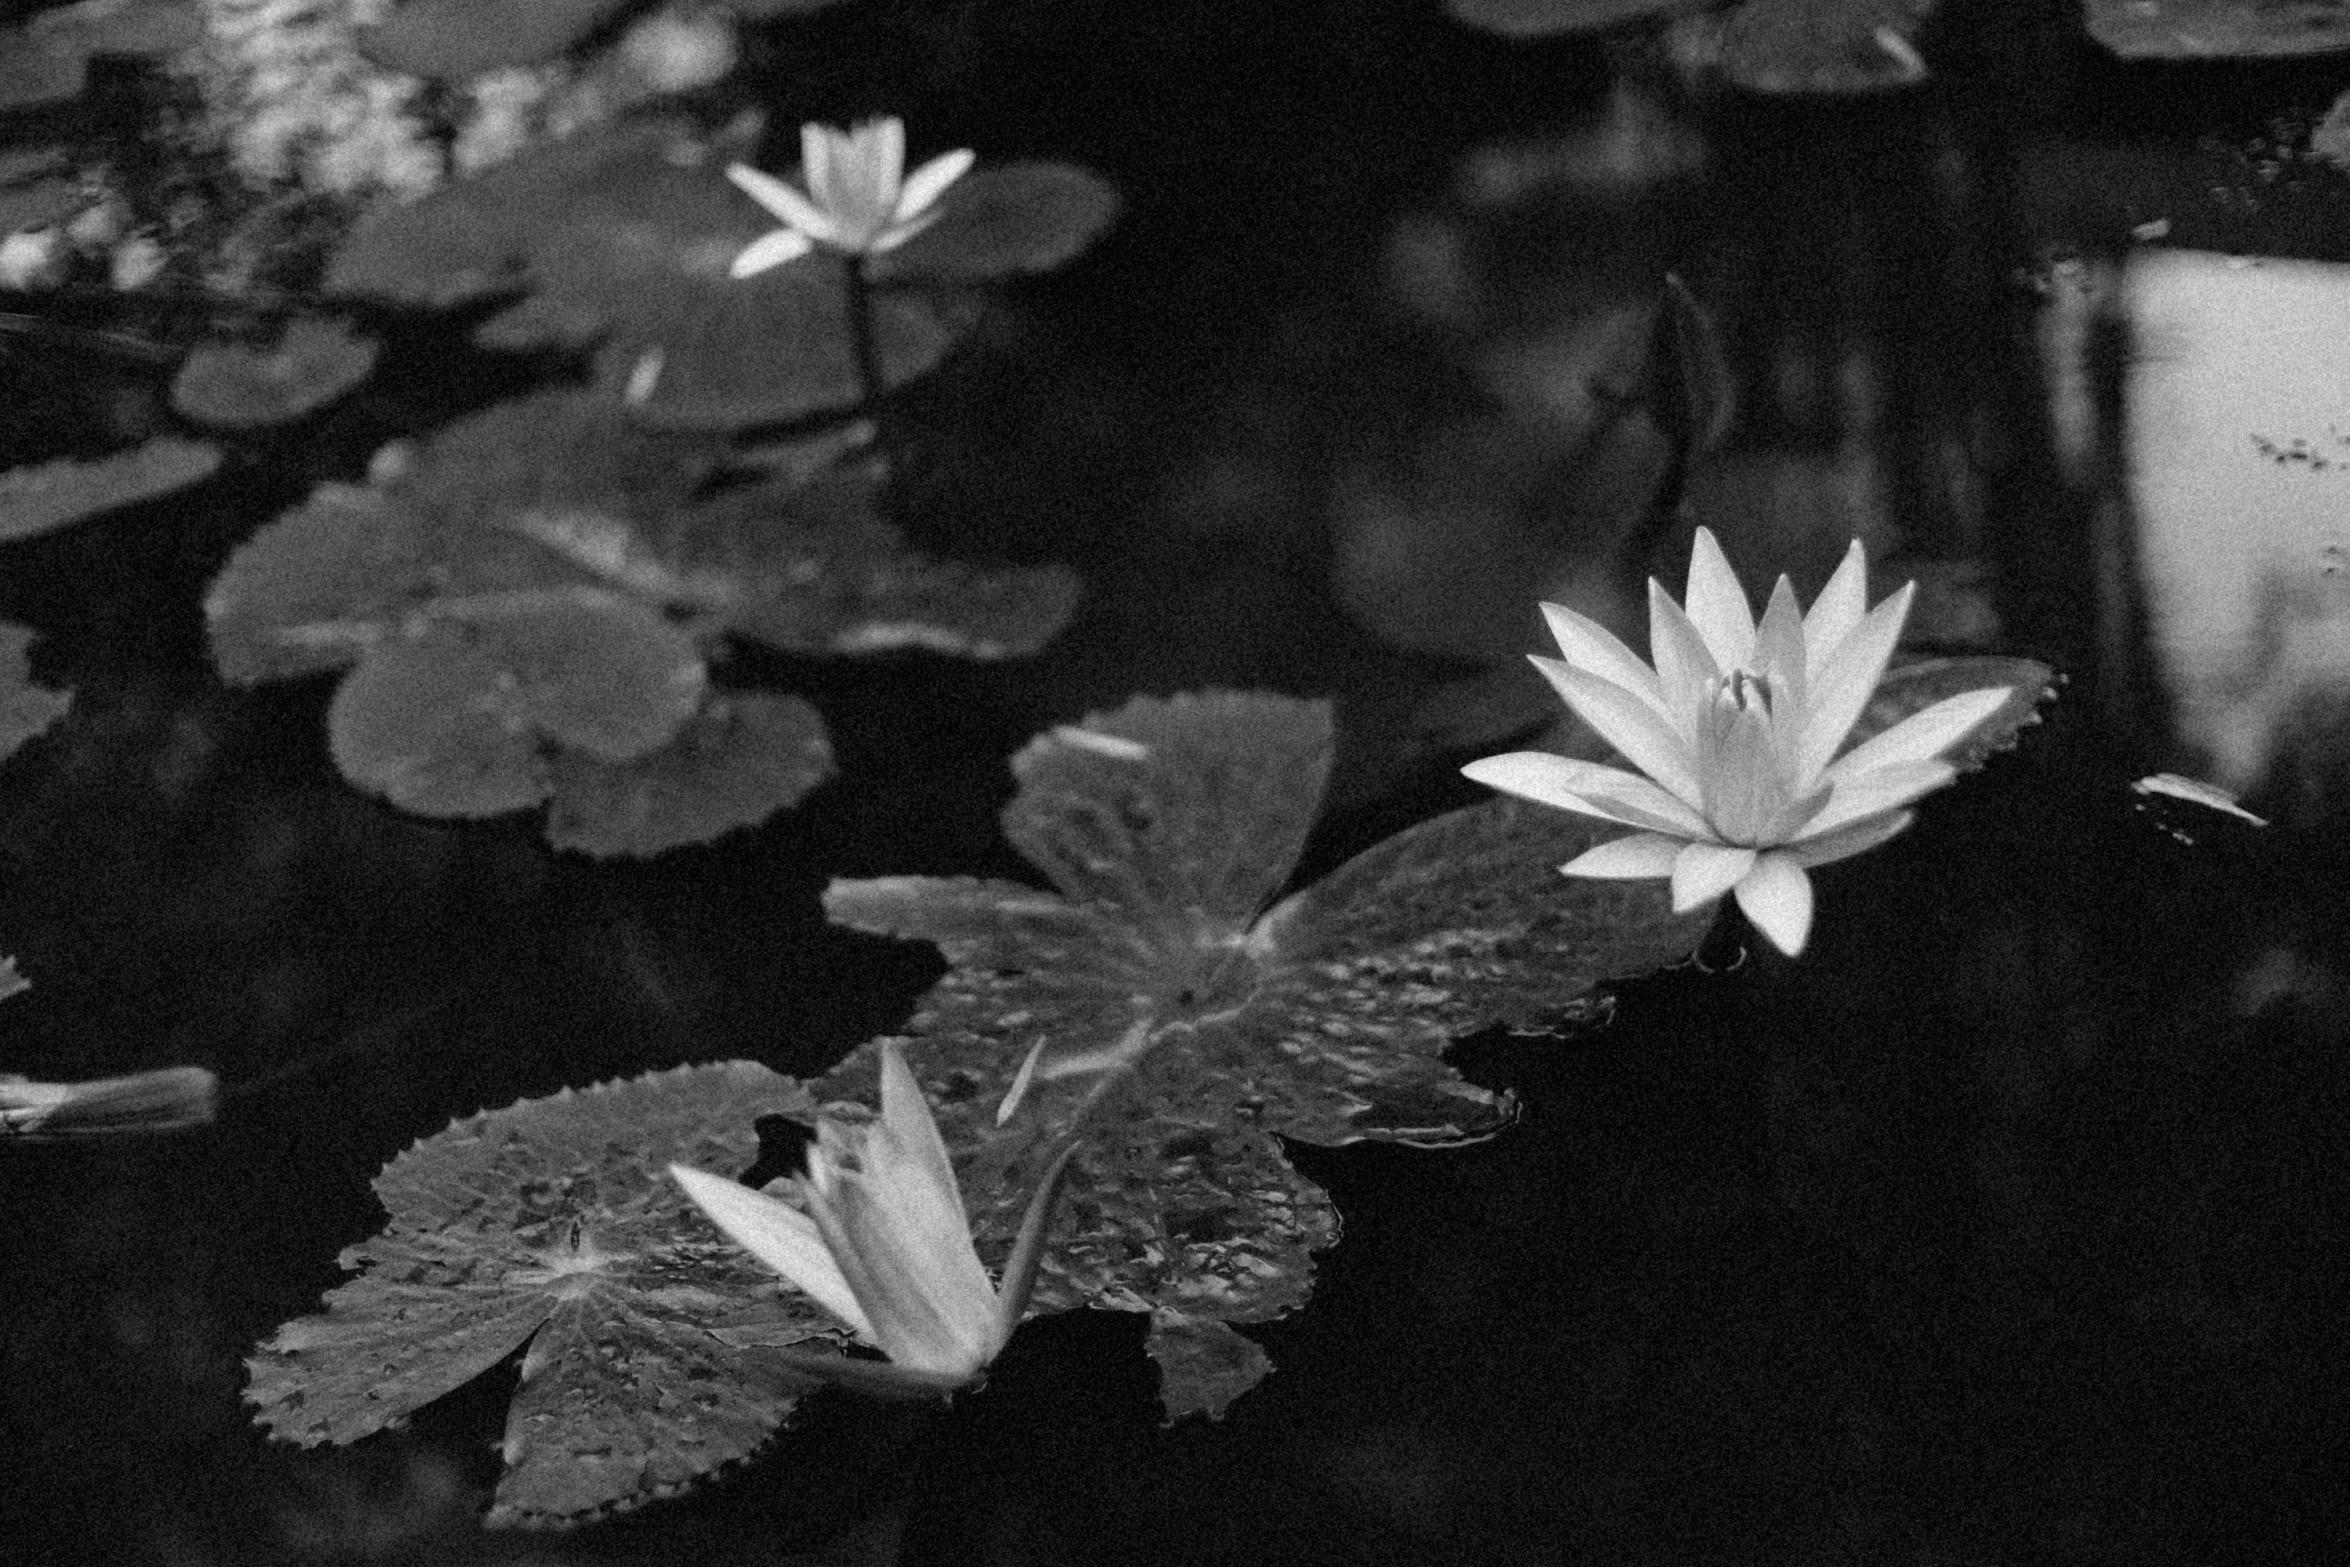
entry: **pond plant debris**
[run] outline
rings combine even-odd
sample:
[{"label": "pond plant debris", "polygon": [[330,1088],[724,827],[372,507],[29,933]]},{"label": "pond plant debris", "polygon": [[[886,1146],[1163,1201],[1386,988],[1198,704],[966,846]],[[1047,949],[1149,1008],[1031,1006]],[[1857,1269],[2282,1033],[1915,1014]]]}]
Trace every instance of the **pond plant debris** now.
[{"label": "pond plant debris", "polygon": [[1957,768],[1942,755],[2011,703],[2011,688],[2001,684],[1948,696],[1858,744],[1848,743],[1887,669],[1915,590],[1911,583],[1869,609],[1864,548],[1856,539],[1808,614],[1799,609],[1790,579],[1780,576],[1760,624],[1710,529],[1698,528],[1683,605],[1649,580],[1651,665],[1600,624],[1562,605],[1542,606],[1564,658],[1529,657],[1571,709],[1637,768],[1637,772],[1545,752],[1512,752],[1463,767],[1471,779],[1545,805],[1635,829],[1559,866],[1568,877],[1669,879],[1677,913],[1709,905],[1729,892],[1764,937],[1791,957],[1805,948],[1814,915],[1808,869],[1872,850],[1911,824],[1910,802],[1955,780]]}]

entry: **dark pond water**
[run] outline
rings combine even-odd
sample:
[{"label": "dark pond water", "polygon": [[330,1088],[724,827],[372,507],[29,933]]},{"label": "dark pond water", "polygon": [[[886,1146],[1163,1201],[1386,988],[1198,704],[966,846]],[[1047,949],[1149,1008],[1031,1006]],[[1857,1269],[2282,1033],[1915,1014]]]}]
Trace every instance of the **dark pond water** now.
[{"label": "dark pond water", "polygon": [[[8,549],[0,616],[40,631],[36,668],[76,705],[0,774],[0,944],[36,983],[0,1014],[0,1068],[53,1082],[194,1062],[226,1085],[217,1123],[164,1138],[0,1147],[0,1555],[10,1563],[675,1562],[2219,1563],[2342,1560],[2350,1252],[2344,870],[2350,867],[2350,178],[2305,149],[2350,64],[2120,65],[1956,7],[1927,87],[1868,100],[1668,91],[1653,59],[1575,42],[1506,46],[1398,4],[1254,16],[1036,6],[988,25],[881,7],[907,76],[824,56],[826,115],[894,108],[975,146],[1082,161],[1122,186],[1128,215],[1088,258],[1023,286],[948,370],[904,395],[910,526],[938,552],[1071,564],[1088,586],[1076,623],[1033,660],[749,661],[823,711],[838,776],[763,828],[638,864],[552,855],[529,820],[449,826],[399,814],[341,781],[324,744],[325,682],[226,690],[206,661],[201,598],[230,548],[322,477],[356,478],[374,444],[523,383],[428,324],[393,323],[397,371],[194,494]],[[1741,401],[1728,441],[1685,474],[1688,504],[1753,576],[1785,565],[1812,589],[1852,534],[1925,587],[1919,649],[2037,656],[2066,677],[2044,720],[1882,850],[1823,872],[1812,947],[1786,961],[1724,920],[1695,964],[1621,984],[1607,1027],[1461,1042],[1462,1070],[1521,1097],[1520,1122],[1478,1147],[1291,1149],[1346,1218],[1303,1311],[1249,1328],[1278,1369],[1219,1420],[1163,1424],[1139,1317],[1075,1312],[1025,1327],[982,1393],[935,1412],[819,1397],[755,1460],[687,1497],[568,1533],[482,1532],[512,1365],[349,1450],[272,1445],[239,1400],[251,1346],[340,1280],[335,1254],[381,1224],[369,1177],[456,1115],[678,1063],[743,1058],[809,1076],[903,1019],[941,967],[929,951],[828,927],[816,899],[833,876],[1029,874],[997,832],[1010,755],[1033,733],[1146,692],[1257,688],[1336,700],[1340,767],[1303,876],[1478,792],[1454,768],[1507,737],[1484,716],[1545,592],[1613,614],[1651,570],[1677,586],[1690,537],[1560,456],[1609,322],[1647,307],[1673,267],[1718,321]],[[160,420],[153,381],[26,333],[0,362],[9,461],[99,451]],[[2271,826],[2130,790],[2158,769],[2225,784]]]}]

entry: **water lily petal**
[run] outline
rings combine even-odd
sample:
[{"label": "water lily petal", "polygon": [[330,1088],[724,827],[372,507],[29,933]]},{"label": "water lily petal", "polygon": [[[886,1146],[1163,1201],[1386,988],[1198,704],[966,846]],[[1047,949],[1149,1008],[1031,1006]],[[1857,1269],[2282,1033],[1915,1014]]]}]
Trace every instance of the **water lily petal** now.
[{"label": "water lily petal", "polygon": [[1866,564],[1864,546],[1856,539],[1804,618],[1808,661],[1807,674],[1816,679],[1817,672],[1836,654],[1845,638],[1859,625],[1866,611]]},{"label": "water lily petal", "polygon": [[873,1188],[855,1173],[836,1171],[828,1191],[809,1190],[810,1213],[872,1329],[872,1342],[893,1361],[918,1369],[948,1374],[975,1375],[988,1361],[995,1307],[992,1291],[976,1304],[955,1287],[959,1267],[910,1243],[909,1237],[893,1227]]},{"label": "water lily petal", "polygon": [[1748,875],[1736,885],[1736,901],[1759,932],[1788,957],[1799,956],[1806,944],[1814,910],[1813,890],[1802,866],[1784,852],[1761,855]]},{"label": "water lily petal", "polygon": [[1915,591],[1911,583],[1878,605],[1844,640],[1840,649],[1821,669],[1810,690],[1809,700],[1791,759],[1800,787],[1819,777],[1833,759],[1878,686],[1898,639]]},{"label": "water lily petal", "polygon": [[1796,841],[1807,841],[1837,833],[1862,820],[1898,808],[1955,780],[1956,769],[1944,761],[1905,762],[1833,779],[1830,800],[1804,826]]},{"label": "water lily petal", "polygon": [[801,125],[801,176],[818,205],[829,208],[835,205],[833,158],[836,144],[847,140],[829,126],[811,122]]},{"label": "water lily petal", "polygon": [[1711,836],[1703,817],[1649,780],[1617,768],[1541,752],[1516,752],[1480,759],[1461,768],[1464,775],[1487,786],[1546,806],[1685,838]]},{"label": "water lily petal", "polygon": [[1684,598],[1684,608],[1703,638],[1718,667],[1725,671],[1750,664],[1757,632],[1746,594],[1709,528],[1697,528]]},{"label": "water lily petal", "polygon": [[954,1308],[962,1311],[992,1300],[992,1289],[971,1245],[968,1214],[942,1137],[918,1085],[897,1046],[886,1042],[880,1049],[880,1118],[866,1133],[861,1151],[864,1180],[894,1230],[904,1235],[912,1249],[937,1260],[940,1279],[957,1295]]},{"label": "water lily petal", "polygon": [[1558,868],[1563,875],[1601,879],[1645,879],[1670,877],[1685,841],[1651,833],[1637,833],[1596,845]]},{"label": "water lily petal", "polygon": [[1063,1149],[1042,1176],[1028,1206],[1005,1265],[1002,1284],[998,1294],[990,1359],[1007,1342],[1023,1317],[1039,1271],[1046,1233],[1077,1144],[1073,1143]]},{"label": "water lily petal", "polygon": [[807,1216],[775,1198],[728,1179],[681,1164],[671,1164],[670,1174],[711,1221],[738,1245],[850,1327],[866,1343],[877,1344],[872,1327],[815,1226]]},{"label": "water lily petal", "polygon": [[1649,581],[1650,642],[1657,673],[1656,677],[1667,714],[1686,741],[1694,745],[1698,717],[1723,672],[1695,624],[1654,578]]},{"label": "water lily petal", "polygon": [[1792,736],[1794,725],[1790,720],[1806,710],[1807,656],[1803,617],[1790,580],[1783,574],[1777,581],[1757,631],[1755,667],[1770,678],[1773,715]]},{"label": "water lily petal", "polygon": [[1684,845],[1676,856],[1671,876],[1673,910],[1679,914],[1716,900],[1742,881],[1757,865],[1757,852],[1751,848],[1697,842]]},{"label": "water lily petal", "polygon": [[975,162],[976,154],[970,149],[956,149],[928,160],[908,177],[898,195],[893,212],[894,219],[902,224],[926,212],[948,188],[963,176]]},{"label": "water lily petal", "polygon": [[1768,714],[1760,704],[1739,704],[1727,688],[1701,718],[1696,767],[1704,790],[1702,810],[1715,835],[1729,843],[1751,845],[1775,843],[1794,832],[1811,812],[1808,806],[1798,814]]},{"label": "water lily petal", "polygon": [[1838,759],[1829,770],[1832,777],[1841,778],[1900,763],[1935,757],[1956,743],[1999,710],[2012,694],[2007,687],[1995,687],[1962,693],[1936,703],[1897,724]]},{"label": "water lily petal", "polygon": [[1607,628],[1569,608],[1546,602],[1539,606],[1567,664],[1586,670],[1641,697],[1666,718],[1672,717],[1664,688],[1660,687],[1658,674]]},{"label": "water lily petal", "polygon": [[784,227],[772,231],[749,244],[735,256],[729,267],[729,278],[741,280],[798,259],[814,248],[814,241],[797,229]]},{"label": "water lily petal", "polygon": [[1690,748],[1671,724],[1637,695],[1595,675],[1537,656],[1533,661],[1574,712],[1651,779],[1695,809],[1703,800]]},{"label": "water lily petal", "polygon": [[1789,845],[1782,852],[1801,866],[1810,867],[1832,863],[1873,849],[1906,829],[1915,820],[1915,811],[1898,810],[1862,820],[1835,832]]},{"label": "water lily petal", "polygon": [[837,227],[829,215],[788,182],[745,164],[734,163],[725,171],[730,181],[788,227],[814,239],[829,241],[837,236]]}]

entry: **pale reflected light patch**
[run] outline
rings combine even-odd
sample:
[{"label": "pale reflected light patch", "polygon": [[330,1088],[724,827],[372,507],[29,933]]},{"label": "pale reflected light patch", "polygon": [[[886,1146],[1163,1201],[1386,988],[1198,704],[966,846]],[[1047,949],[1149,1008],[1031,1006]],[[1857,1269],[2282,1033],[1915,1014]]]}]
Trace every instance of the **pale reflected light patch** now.
[{"label": "pale reflected light patch", "polygon": [[2350,693],[2350,266],[2150,250],[2129,261],[2125,290],[2137,348],[2129,372],[2128,455],[2154,649],[2176,703],[2180,737],[2208,760],[2207,776],[2232,793],[2250,793],[2263,781],[2293,713],[2322,698]]}]

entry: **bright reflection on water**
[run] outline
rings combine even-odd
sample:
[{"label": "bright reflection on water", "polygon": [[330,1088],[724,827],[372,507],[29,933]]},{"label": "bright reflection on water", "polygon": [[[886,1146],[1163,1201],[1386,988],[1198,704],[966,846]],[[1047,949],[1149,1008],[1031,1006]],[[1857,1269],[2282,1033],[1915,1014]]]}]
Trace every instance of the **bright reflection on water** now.
[{"label": "bright reflection on water", "polygon": [[2211,779],[2239,792],[2259,787],[2294,728],[2338,707],[2324,699],[2350,692],[2350,266],[2150,250],[2131,259],[2124,293],[2136,342],[2128,382],[2128,454],[2155,652],[2175,697],[2181,738],[2207,758]]}]

